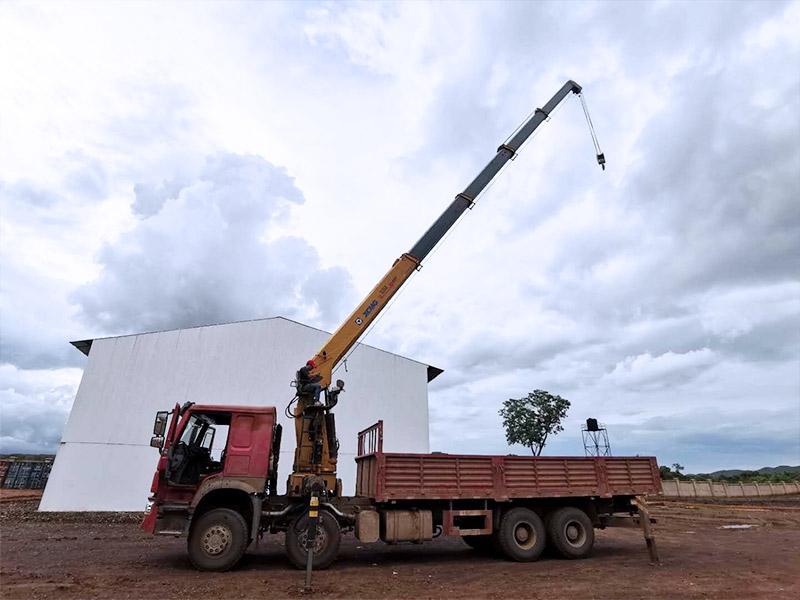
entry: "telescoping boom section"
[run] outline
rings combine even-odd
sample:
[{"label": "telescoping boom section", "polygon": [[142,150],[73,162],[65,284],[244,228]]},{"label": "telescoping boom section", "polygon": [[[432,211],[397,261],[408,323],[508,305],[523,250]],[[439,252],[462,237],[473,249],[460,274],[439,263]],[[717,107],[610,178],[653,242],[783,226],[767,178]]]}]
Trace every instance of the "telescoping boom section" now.
[{"label": "telescoping boom section", "polygon": [[321,376],[320,385],[326,387],[332,382],[332,370],[353,346],[392,298],[466,210],[470,208],[480,194],[539,126],[570,93],[580,94],[582,87],[570,80],[541,108],[537,109],[532,115],[507,142],[498,147],[496,154],[467,187],[460,193],[409,251],[398,258],[386,274],[319,350],[314,357],[316,368],[315,372]]}]

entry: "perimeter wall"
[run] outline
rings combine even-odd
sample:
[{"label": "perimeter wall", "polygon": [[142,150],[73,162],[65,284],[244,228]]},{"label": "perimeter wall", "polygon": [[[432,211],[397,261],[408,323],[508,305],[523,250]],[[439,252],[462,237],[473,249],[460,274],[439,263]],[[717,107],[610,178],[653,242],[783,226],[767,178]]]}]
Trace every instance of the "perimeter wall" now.
[{"label": "perimeter wall", "polygon": [[800,494],[800,482],[768,483],[730,483],[716,482],[709,480],[662,480],[663,494],[666,498],[744,498]]}]

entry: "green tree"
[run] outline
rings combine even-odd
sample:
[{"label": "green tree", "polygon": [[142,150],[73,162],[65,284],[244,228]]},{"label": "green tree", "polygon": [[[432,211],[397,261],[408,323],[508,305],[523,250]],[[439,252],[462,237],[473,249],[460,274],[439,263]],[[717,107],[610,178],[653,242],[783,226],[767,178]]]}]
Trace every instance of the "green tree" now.
[{"label": "green tree", "polygon": [[529,447],[534,456],[540,455],[549,435],[562,431],[561,420],[565,417],[570,406],[570,401],[541,390],[535,390],[523,398],[506,400],[499,412],[502,418],[508,444],[519,444]]}]

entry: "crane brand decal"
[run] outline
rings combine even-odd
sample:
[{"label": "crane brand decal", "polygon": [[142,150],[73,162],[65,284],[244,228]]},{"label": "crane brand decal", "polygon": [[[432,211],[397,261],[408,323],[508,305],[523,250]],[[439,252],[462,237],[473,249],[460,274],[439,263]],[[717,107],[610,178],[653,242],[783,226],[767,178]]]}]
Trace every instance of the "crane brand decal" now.
[{"label": "crane brand decal", "polygon": [[376,308],[378,304],[378,299],[374,299],[370,304],[364,311],[363,313],[363,317],[366,318],[370,315],[372,311]]}]

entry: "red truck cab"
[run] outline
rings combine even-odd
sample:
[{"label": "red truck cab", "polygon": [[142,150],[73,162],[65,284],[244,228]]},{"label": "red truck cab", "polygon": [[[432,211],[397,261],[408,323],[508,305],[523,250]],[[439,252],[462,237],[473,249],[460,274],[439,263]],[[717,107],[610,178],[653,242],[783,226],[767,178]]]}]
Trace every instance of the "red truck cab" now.
[{"label": "red truck cab", "polygon": [[257,531],[261,497],[275,487],[278,452],[276,436],[279,442],[280,431],[275,407],[216,406],[187,403],[182,407],[175,406],[172,413],[165,411],[157,413],[151,445],[160,449],[160,456],[151,487],[151,493],[141,528],[149,533],[178,535],[186,533],[190,523],[206,512],[224,507],[235,507],[248,522],[248,531]]}]

